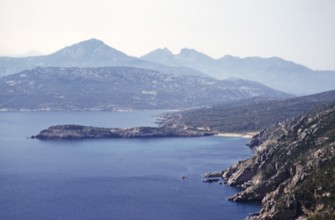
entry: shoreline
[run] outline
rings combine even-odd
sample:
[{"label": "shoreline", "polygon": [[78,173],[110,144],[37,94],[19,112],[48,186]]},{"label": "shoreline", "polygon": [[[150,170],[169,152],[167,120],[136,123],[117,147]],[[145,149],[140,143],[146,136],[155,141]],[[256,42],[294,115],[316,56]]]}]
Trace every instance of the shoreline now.
[{"label": "shoreline", "polygon": [[228,132],[221,132],[216,134],[213,136],[226,137],[236,137],[250,139],[255,135],[259,132],[245,132],[239,133],[235,132],[237,133],[230,132],[232,133]]}]

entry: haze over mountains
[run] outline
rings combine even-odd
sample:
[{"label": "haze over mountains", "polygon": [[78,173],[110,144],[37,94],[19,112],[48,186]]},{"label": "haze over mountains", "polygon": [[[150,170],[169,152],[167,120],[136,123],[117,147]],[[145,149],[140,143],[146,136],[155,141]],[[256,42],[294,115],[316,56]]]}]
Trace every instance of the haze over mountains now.
[{"label": "haze over mountains", "polygon": [[211,57],[192,49],[182,49],[180,53],[175,55],[167,49],[158,49],[140,58],[132,57],[105,44],[101,41],[96,39],[91,39],[64,48],[52,54],[43,56],[14,58],[10,57],[0,57],[0,76],[8,75],[39,66],[42,67],[54,66],[61,67],[93,67],[122,66],[142,68],[154,70],[164,73],[172,73],[182,75],[210,76],[219,79],[226,79],[231,77],[235,77],[250,80],[257,81],[278,90],[293,94],[311,94],[335,89],[335,71],[318,71],[312,70],[302,65],[291,62],[277,57],[269,58],[251,57],[243,58],[227,56],[217,59]]},{"label": "haze over mountains", "polygon": [[278,57],[267,58],[251,57],[242,58],[230,56],[228,55],[218,59],[214,59],[207,55],[199,52],[193,49],[182,49],[179,54],[174,54],[166,48],[155,50],[141,57],[142,59],[170,66],[181,66],[193,68],[203,72],[213,77],[220,79],[231,77],[236,77],[260,82],[273,88],[293,94],[310,94],[335,89],[335,71],[314,71],[302,65],[287,61]]}]

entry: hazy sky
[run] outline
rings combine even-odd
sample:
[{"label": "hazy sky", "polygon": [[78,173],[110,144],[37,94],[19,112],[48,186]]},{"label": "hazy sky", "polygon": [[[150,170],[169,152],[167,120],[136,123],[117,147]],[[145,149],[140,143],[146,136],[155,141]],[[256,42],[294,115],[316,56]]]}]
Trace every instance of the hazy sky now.
[{"label": "hazy sky", "polygon": [[140,56],[154,49],[166,47],[176,53],[182,48],[186,47],[195,49],[216,58],[229,54],[242,57],[249,56],[259,56],[264,57],[279,56],[292,61],[306,65],[314,69],[335,69],[335,0],[0,0],[0,55],[10,55],[23,53],[33,48],[47,55],[68,45],[92,38],[98,38],[107,44],[132,56]]}]

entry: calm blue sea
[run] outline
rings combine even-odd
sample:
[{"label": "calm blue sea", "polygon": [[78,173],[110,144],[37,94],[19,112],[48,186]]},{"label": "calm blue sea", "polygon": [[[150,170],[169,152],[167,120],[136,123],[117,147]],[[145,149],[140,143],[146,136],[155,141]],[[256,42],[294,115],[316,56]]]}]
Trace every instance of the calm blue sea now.
[{"label": "calm blue sea", "polygon": [[[115,139],[72,141],[42,141],[26,138],[53,124],[78,124],[111,127],[127,127],[143,125],[154,125],[155,118],[162,112],[154,111],[142,112],[28,112],[0,113],[0,219],[8,220],[17,219],[24,220],[55,219],[59,220],[112,219],[117,220],[130,219],[149,220],[169,219],[173,220],[198,219],[225,219],[229,220],[244,219],[247,214],[257,212],[261,206],[253,204],[239,204],[226,201],[227,197],[237,192],[238,189],[215,183],[209,184],[202,183],[201,174],[210,171],[222,170],[239,160],[249,157],[253,153],[245,146],[246,140],[237,138],[210,137],[192,138],[130,139]],[[181,176],[188,176],[187,180],[182,180]]]}]

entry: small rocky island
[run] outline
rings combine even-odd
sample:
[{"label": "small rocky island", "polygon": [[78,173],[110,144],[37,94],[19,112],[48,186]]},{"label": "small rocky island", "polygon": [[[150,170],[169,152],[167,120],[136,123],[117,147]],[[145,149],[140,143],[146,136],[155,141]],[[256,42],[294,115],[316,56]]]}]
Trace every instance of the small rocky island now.
[{"label": "small rocky island", "polygon": [[202,131],[186,128],[188,127],[177,126],[173,127],[171,126],[149,127],[137,127],[124,129],[118,128],[107,128],[87,126],[77,125],[55,125],[57,126],[52,126],[47,129],[43,130],[38,134],[31,137],[42,140],[72,139],[88,139],[111,138],[144,138],[167,137],[191,137],[210,136],[215,134],[214,132],[206,131]]}]

